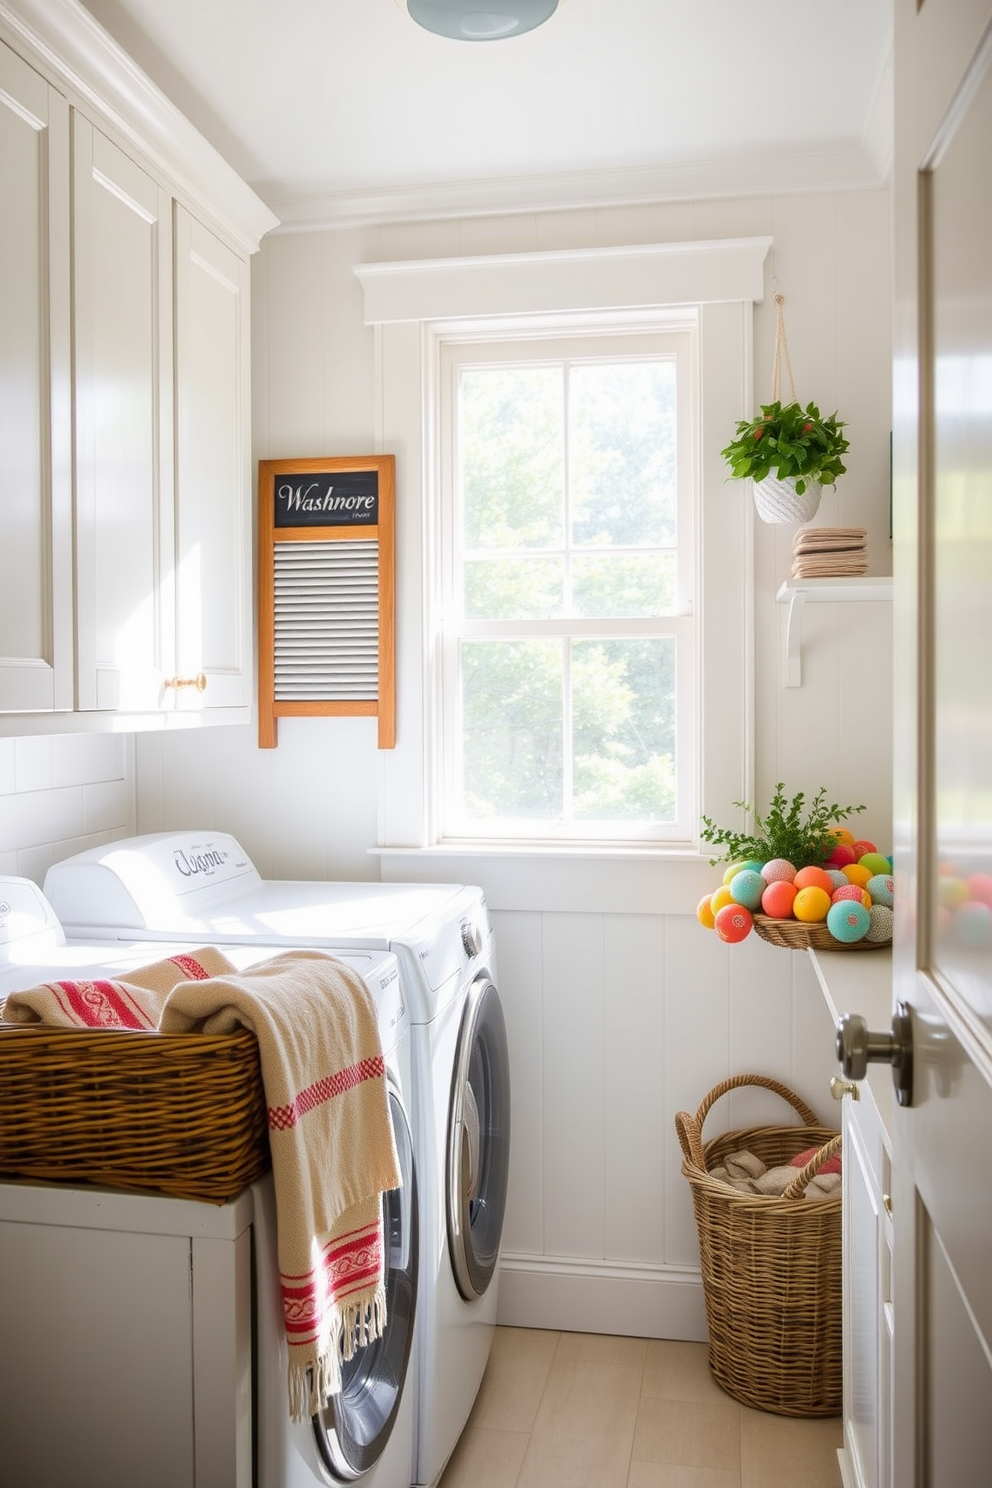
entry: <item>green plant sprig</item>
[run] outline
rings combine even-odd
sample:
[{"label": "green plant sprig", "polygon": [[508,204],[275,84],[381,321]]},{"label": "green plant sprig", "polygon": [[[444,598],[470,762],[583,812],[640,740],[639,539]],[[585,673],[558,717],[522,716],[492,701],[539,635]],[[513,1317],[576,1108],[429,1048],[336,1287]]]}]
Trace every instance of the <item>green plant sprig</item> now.
[{"label": "green plant sprig", "polygon": [[760,416],[737,424],[735,437],[721,453],[731,470],[731,478],[760,481],[774,471],[779,479],[796,478],[796,493],[802,495],[809,482],[832,486],[847,469],[841,458],[849,448],[849,442],[841,432],[846,425],[834,414],[824,417],[812,401],[804,408],[798,401],[785,405],[777,401],[761,407]]},{"label": "green plant sprig", "polygon": [[720,856],[710,860],[711,864],[749,859],[759,860],[763,863],[776,858],[784,858],[797,869],[826,861],[836,845],[837,835],[830,828],[849,817],[867,810],[865,804],[844,806],[825,802],[825,788],[821,787],[811,802],[804,818],[805,793],[798,792],[787,802],[783,782],[778,782],[765,818],[761,818],[750,804],[740,801],[732,803],[752,816],[757,833],[742,833],[717,826],[708,816],[703,816],[702,839],[727,850]]}]

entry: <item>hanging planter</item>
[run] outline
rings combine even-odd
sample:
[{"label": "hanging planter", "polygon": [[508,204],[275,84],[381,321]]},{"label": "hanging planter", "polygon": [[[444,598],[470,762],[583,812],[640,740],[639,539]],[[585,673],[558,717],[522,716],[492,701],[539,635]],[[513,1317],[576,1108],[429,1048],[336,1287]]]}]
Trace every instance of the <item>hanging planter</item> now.
[{"label": "hanging planter", "polygon": [[[751,479],[758,516],[769,523],[803,523],[811,520],[818,508],[823,486],[833,486],[846,469],[842,457],[850,446],[842,431],[845,426],[834,414],[824,418],[815,404],[801,405],[796,396],[783,316],[784,296],[776,294],[777,323],[771,404],[763,405],[756,419],[738,422],[735,437],[721,453],[730,467],[731,479]],[[791,391],[791,402],[781,403],[781,363],[787,368]]]},{"label": "hanging planter", "polygon": [[760,518],[767,523],[806,523],[812,520],[819,506],[823,487],[818,482],[807,482],[804,490],[800,493],[797,489],[797,480],[793,477],[781,479],[770,475],[761,480],[753,482],[753,492],[756,509]]}]

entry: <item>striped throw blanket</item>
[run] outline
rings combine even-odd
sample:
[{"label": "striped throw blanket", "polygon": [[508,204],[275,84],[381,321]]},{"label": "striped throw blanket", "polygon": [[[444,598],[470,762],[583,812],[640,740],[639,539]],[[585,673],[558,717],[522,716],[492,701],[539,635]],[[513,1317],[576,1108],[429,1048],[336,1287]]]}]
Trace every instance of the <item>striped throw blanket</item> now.
[{"label": "striped throw blanket", "polygon": [[380,1335],[385,1323],[384,1248],[381,1195],[401,1182],[388,1107],[384,1065],[373,998],[363,980],[346,964],[319,951],[293,950],[239,972],[217,949],[208,947],[162,960],[112,980],[54,981],[9,995],[1,1013],[5,1020],[77,1027],[219,1033],[246,1026],[257,1035],[268,1119],[276,1202],[279,1269],[289,1357],[290,1414],[295,1421],[314,1415],[341,1386],[341,1360]]}]

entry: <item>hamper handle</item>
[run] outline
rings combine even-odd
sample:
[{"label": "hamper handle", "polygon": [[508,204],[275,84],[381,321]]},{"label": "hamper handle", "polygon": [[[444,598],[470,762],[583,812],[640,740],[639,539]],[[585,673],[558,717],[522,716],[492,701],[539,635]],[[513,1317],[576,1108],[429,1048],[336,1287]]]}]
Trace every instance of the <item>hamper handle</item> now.
[{"label": "hamper handle", "polygon": [[731,1077],[715,1086],[702,1101],[694,1117],[687,1112],[677,1112],[675,1119],[676,1129],[684,1157],[705,1172],[706,1167],[702,1144],[702,1128],[706,1115],[719,1098],[733,1089],[754,1086],[768,1089],[782,1097],[800,1115],[807,1126],[819,1126],[819,1118],[798,1094],[775,1078],[754,1074],[744,1074]]},{"label": "hamper handle", "polygon": [[781,1195],[782,1198],[791,1200],[803,1198],[806,1188],[824,1164],[841,1151],[842,1135],[838,1133],[822,1146],[818,1150],[806,1165],[802,1168]]}]

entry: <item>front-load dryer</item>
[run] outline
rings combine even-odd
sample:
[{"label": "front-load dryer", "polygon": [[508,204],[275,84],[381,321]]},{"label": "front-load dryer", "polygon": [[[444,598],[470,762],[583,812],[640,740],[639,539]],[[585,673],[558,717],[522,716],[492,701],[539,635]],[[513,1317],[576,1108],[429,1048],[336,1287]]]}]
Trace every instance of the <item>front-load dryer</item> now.
[{"label": "front-load dryer", "polygon": [[495,940],[480,889],[456,885],[263,880],[237,839],[220,832],[176,832],[125,838],[52,865],[44,886],[63,923],[78,933],[101,937],[170,937],[221,944],[256,939],[316,947],[391,950],[397,954],[409,1009],[414,1069],[414,1136],[421,1195],[421,1246],[415,1451],[411,1483],[435,1484],[467,1420],[487,1362],[496,1321],[499,1252],[509,1164],[510,1085],[505,1025],[496,986]]},{"label": "front-load dryer", "polygon": [[[277,1267],[275,1203],[270,1173],[222,1206],[152,1194],[19,1180],[0,1171],[0,1473],[5,1488],[70,1481],[82,1488],[321,1488],[350,1482],[362,1488],[408,1488],[414,1440],[419,1203],[410,1111],[412,1060],[409,1024],[396,958],[389,952],[342,950],[334,953],[361,975],[375,997],[402,1187],[383,1195],[387,1318],[384,1335],[345,1363],[341,1391],[310,1423],[291,1422],[287,1388],[288,1361]],[[187,943],[68,941],[51,906],[30,880],[0,877],[0,1003],[10,993],[46,980],[126,977],[127,970],[188,948]],[[224,945],[225,955],[241,970],[287,947],[257,942]],[[19,1025],[0,1030],[0,1039],[18,1036]]]}]

